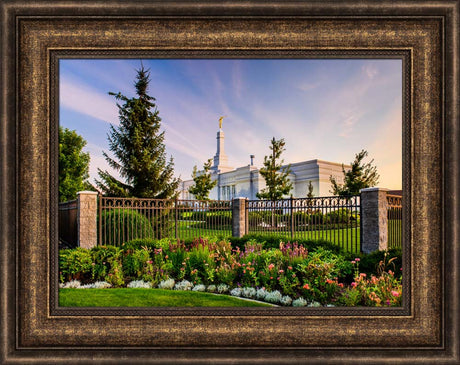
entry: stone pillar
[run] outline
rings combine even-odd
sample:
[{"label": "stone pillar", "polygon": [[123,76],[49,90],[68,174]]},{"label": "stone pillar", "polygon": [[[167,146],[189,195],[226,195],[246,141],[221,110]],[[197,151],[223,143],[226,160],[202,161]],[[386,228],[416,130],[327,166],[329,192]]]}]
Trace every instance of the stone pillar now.
[{"label": "stone pillar", "polygon": [[82,191],[77,193],[78,207],[77,216],[78,244],[80,247],[88,249],[97,246],[97,203],[98,193],[91,191]]},{"label": "stone pillar", "polygon": [[232,202],[232,237],[243,237],[247,232],[248,222],[246,212],[246,198],[234,198]]},{"label": "stone pillar", "polygon": [[361,248],[364,253],[369,253],[378,250],[384,250],[388,249],[388,224],[387,213],[388,209],[387,196],[388,189],[373,187],[360,190],[361,196]]}]

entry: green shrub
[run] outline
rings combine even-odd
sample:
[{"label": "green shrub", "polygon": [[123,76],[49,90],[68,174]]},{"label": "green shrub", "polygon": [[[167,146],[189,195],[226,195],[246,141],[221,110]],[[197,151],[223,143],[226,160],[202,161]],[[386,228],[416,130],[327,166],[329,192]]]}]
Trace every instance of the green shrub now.
[{"label": "green shrub", "polygon": [[84,249],[79,247],[75,249],[70,249],[60,250],[59,255],[59,261],[60,281],[65,282],[73,280],[78,280],[83,283],[88,282],[92,279],[93,261],[90,250]]},{"label": "green shrub", "polygon": [[329,223],[349,223],[351,220],[352,215],[350,210],[345,208],[341,208],[330,212],[326,214],[328,224]]},{"label": "green shrub", "polygon": [[152,249],[157,247],[157,240],[153,238],[137,238],[124,243],[121,247],[126,251],[131,250],[136,250],[141,249],[144,247],[148,247],[146,248]]},{"label": "green shrub", "polygon": [[126,209],[112,209],[101,213],[102,221],[102,240],[101,245],[109,245],[120,246],[125,242],[139,238],[154,238],[154,230],[148,218],[144,215],[134,210]]}]

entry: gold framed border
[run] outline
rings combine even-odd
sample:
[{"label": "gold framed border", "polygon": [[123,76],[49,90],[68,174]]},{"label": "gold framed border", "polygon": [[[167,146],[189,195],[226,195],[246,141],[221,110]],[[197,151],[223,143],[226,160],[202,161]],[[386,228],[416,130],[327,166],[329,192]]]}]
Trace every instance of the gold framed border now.
[{"label": "gold framed border", "polygon": [[[459,361],[459,217],[459,149],[456,143],[459,136],[458,103],[459,70],[458,61],[459,1],[325,2],[147,2],[127,3],[116,1],[83,3],[38,1],[29,4],[11,0],[2,3],[1,212],[1,360],[6,363],[49,363],[98,361],[112,363],[249,362],[296,363],[349,362],[415,363],[420,362],[455,363]],[[56,61],[61,57],[80,57],[85,54],[95,57],[135,56],[272,57],[400,57],[405,65],[403,144],[403,187],[405,191],[404,256],[404,286],[411,293],[401,309],[374,310],[370,308],[304,310],[267,313],[216,309],[164,312],[95,309],[65,310],[56,306],[56,184]]]}]

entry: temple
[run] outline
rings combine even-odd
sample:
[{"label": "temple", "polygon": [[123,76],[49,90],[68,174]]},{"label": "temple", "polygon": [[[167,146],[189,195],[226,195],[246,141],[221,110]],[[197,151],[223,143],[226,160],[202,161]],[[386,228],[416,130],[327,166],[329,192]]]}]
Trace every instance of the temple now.
[{"label": "temple", "polygon": [[[228,200],[238,197],[244,197],[253,200],[257,199],[256,193],[265,188],[265,180],[259,172],[259,168],[254,165],[254,155],[250,155],[250,164],[236,168],[229,166],[228,157],[224,151],[225,137],[222,127],[222,121],[220,118],[219,123],[219,129],[217,133],[217,147],[211,170],[213,180],[217,180],[217,184],[210,192],[210,199],[215,200]],[[339,183],[343,182],[342,164],[316,159],[313,159],[290,164],[291,168],[291,172],[289,178],[293,186],[291,193],[294,198],[302,198],[307,196],[309,183],[311,182],[313,187],[313,193],[315,197],[326,196],[331,196],[331,187],[330,176],[333,176]],[[193,195],[189,193],[188,189],[195,184],[191,178],[190,180],[182,181],[179,187],[179,199],[194,199]],[[345,168],[350,168],[350,166],[345,165]]]}]

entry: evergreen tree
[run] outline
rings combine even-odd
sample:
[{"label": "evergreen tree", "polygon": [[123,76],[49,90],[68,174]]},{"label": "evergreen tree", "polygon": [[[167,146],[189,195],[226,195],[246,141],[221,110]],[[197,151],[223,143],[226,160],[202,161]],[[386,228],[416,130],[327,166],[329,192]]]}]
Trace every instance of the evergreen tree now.
[{"label": "evergreen tree", "polygon": [[284,195],[288,195],[292,189],[292,184],[287,177],[290,173],[290,164],[286,167],[282,168],[283,160],[277,161],[279,160],[284,149],[285,144],[284,139],[277,140],[273,137],[270,148],[273,154],[264,157],[264,167],[259,170],[259,173],[265,178],[266,188],[256,194],[257,198],[262,199],[266,199],[274,201],[281,199]]},{"label": "evergreen tree", "polygon": [[90,183],[86,180],[89,178],[89,166],[90,158],[89,153],[82,152],[83,147],[88,143],[74,130],[65,129],[60,126],[59,131],[59,201],[63,202],[77,198],[77,192],[85,190],[93,190]]},{"label": "evergreen tree", "polygon": [[111,93],[122,105],[117,103],[120,124],[118,128],[111,126],[108,137],[109,147],[116,159],[112,159],[104,152],[104,156],[111,167],[120,173],[120,175],[127,182],[122,182],[105,171],[99,170],[100,181],[95,182],[105,195],[110,196],[131,197],[129,196],[166,199],[176,196],[179,180],[173,177],[174,165],[172,157],[167,162],[164,141],[164,132],[159,131],[161,119],[155,102],[155,98],[147,94],[150,81],[150,73],[142,67],[137,72],[135,87],[137,97],[129,98],[119,93]]},{"label": "evergreen tree", "polygon": [[332,187],[331,193],[342,197],[346,196],[359,194],[360,190],[364,188],[372,187],[378,184],[379,175],[375,166],[372,166],[373,158],[369,163],[364,163],[363,160],[368,155],[367,151],[363,150],[355,155],[355,159],[351,164],[351,169],[346,172],[343,163],[342,165],[342,169],[344,176],[344,184],[338,184],[335,178],[330,176]]},{"label": "evergreen tree", "polygon": [[212,181],[211,177],[211,173],[209,171],[211,167],[211,159],[207,159],[209,160],[203,165],[203,171],[200,173],[197,172],[197,166],[194,166],[193,170],[192,175],[195,185],[190,188],[189,192],[194,195],[196,199],[201,200],[209,200],[209,194],[212,189],[217,185],[217,181]]},{"label": "evergreen tree", "polygon": [[313,190],[313,186],[311,181],[309,181],[308,189],[307,198],[312,198],[314,197]]}]

